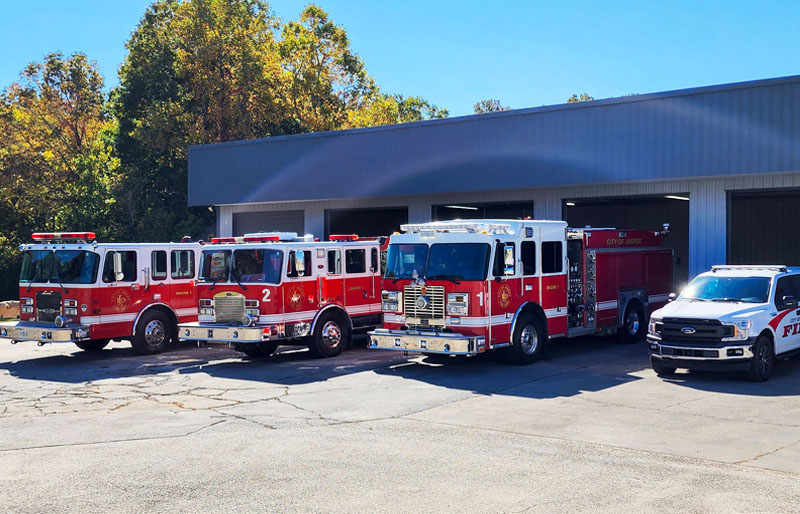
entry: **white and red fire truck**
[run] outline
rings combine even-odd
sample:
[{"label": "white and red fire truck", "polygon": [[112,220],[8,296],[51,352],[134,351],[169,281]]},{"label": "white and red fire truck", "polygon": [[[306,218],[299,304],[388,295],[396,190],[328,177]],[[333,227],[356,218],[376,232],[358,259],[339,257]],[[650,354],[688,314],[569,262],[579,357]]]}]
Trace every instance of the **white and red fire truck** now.
[{"label": "white and red fire truck", "polygon": [[97,351],[105,347],[111,339],[128,339],[139,354],[159,353],[176,337],[178,321],[192,321],[197,319],[197,305],[194,282],[200,247],[199,243],[129,244],[98,243],[93,232],[72,232],[68,233],[36,233],[31,237],[37,243],[22,245],[23,259],[20,281],[20,321],[0,324],[0,337],[9,338],[14,342],[32,340],[40,343],[73,342],[82,350]]},{"label": "white and red fire truck", "polygon": [[380,243],[375,239],[360,239],[355,235],[331,236],[329,241],[318,241],[309,235],[298,237],[297,233],[269,232],[250,234],[234,238],[213,238],[211,244],[203,247],[198,286],[199,322],[179,324],[179,337],[184,340],[232,343],[235,349],[253,357],[270,356],[280,344],[307,345],[315,356],[326,357],[338,355],[350,343],[353,330],[371,328],[381,323]]},{"label": "white and red fire truck", "polygon": [[603,333],[618,332],[624,341],[634,341],[644,337],[648,312],[668,302],[672,281],[672,251],[663,247],[663,232],[604,229],[571,229],[562,221],[510,220],[451,221],[402,225],[402,232],[390,237],[382,292],[383,328],[370,332],[369,348],[416,352],[471,356],[490,350],[503,348],[515,363],[531,363],[540,355],[549,339]]}]

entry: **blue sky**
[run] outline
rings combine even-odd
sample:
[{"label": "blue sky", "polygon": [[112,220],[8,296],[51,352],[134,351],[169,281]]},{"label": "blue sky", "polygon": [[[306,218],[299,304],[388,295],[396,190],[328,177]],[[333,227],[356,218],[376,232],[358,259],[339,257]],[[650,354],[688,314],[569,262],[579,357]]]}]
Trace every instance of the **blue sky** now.
[{"label": "blue sky", "polygon": [[[800,74],[800,31],[796,28],[800,13],[800,2],[774,1],[747,2],[734,0],[697,2],[633,1],[494,1],[407,0],[400,2],[357,0],[317,0],[318,4],[331,13],[332,18],[347,29],[354,49],[365,61],[369,71],[386,92],[422,96],[456,115],[471,113],[474,102],[490,97],[516,108],[562,103],[572,93],[586,92],[597,98]],[[82,51],[98,62],[109,86],[116,83],[116,71],[125,54],[124,44],[150,1],[142,0],[42,0],[35,2],[6,2],[0,28],[0,86],[9,85],[28,62],[39,59],[48,51]],[[307,2],[295,0],[273,0],[272,7],[283,19],[295,18]]]}]

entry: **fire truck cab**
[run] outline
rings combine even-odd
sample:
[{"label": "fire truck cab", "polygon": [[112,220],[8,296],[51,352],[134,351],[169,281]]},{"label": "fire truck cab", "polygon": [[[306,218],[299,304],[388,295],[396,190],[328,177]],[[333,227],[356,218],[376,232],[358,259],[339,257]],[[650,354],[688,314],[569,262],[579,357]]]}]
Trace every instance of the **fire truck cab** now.
[{"label": "fire truck cab", "polygon": [[200,245],[196,243],[132,244],[99,243],[92,232],[36,233],[32,236],[37,243],[22,245],[23,260],[20,278],[20,321],[0,324],[0,337],[9,338],[14,342],[32,340],[40,343],[72,342],[85,351],[99,351],[113,339],[128,339],[137,353],[148,354],[161,352],[177,335],[176,323],[198,319],[194,283]]},{"label": "fire truck cab", "polygon": [[570,229],[561,221],[516,220],[456,220],[441,222],[402,225],[402,232],[390,237],[382,295],[385,328],[370,332],[369,348],[414,352],[472,356],[490,350],[504,348],[514,363],[531,363],[540,355],[549,339],[619,331],[622,340],[632,341],[644,338],[648,311],[667,302],[672,282],[672,251],[663,247],[663,232],[621,231],[614,229]]},{"label": "fire truck cab", "polygon": [[307,345],[315,356],[324,357],[336,356],[350,343],[353,330],[370,328],[380,324],[381,309],[380,298],[380,247],[377,239],[360,239],[355,235],[331,236],[329,241],[320,241],[309,235],[300,237],[295,233],[268,232],[248,234],[240,238],[216,238],[203,248],[201,268],[198,285],[199,319],[198,323],[184,323],[179,326],[180,338],[185,340],[232,343],[235,349],[253,357],[268,357],[282,344]]}]

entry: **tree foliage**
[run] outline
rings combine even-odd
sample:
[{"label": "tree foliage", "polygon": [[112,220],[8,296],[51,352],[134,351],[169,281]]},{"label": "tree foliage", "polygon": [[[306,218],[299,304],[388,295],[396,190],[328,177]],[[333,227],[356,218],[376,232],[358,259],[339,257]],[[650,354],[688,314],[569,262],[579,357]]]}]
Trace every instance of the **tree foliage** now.
[{"label": "tree foliage", "polygon": [[30,241],[31,231],[95,229],[102,237],[111,237],[115,232],[108,220],[115,202],[111,193],[118,179],[118,161],[112,153],[116,125],[105,110],[102,78],[96,64],[79,52],[67,58],[59,53],[51,53],[41,63],[32,63],[23,70],[19,80],[5,89],[0,97],[0,227],[0,297],[13,295],[19,262],[18,245]]},{"label": "tree foliage", "polygon": [[511,108],[506,106],[502,105],[499,100],[491,99],[488,99],[480,101],[473,106],[475,114],[481,114],[511,110]]},{"label": "tree foliage", "polygon": [[590,101],[594,100],[594,98],[586,93],[581,93],[580,95],[574,94],[573,94],[567,99],[567,103],[573,103]]}]

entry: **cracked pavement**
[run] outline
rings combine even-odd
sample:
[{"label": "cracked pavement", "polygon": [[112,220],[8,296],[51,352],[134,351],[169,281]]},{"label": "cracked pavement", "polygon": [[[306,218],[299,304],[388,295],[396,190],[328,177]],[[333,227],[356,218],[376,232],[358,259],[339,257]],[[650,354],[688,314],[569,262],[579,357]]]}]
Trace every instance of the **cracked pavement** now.
[{"label": "cracked pavement", "polygon": [[587,338],[553,343],[549,358],[526,367],[511,366],[491,355],[470,359],[424,357],[366,350],[361,337],[353,349],[334,359],[312,360],[307,351],[285,346],[273,358],[249,360],[221,345],[198,348],[184,344],[157,356],[138,356],[122,341],[97,354],[85,353],[70,345],[0,344],[0,510],[4,512],[232,511],[329,512],[622,512],[800,512],[800,358],[779,363],[772,381],[754,385],[729,374],[683,373],[663,381],[650,370],[644,345],[619,345],[609,339]]}]

